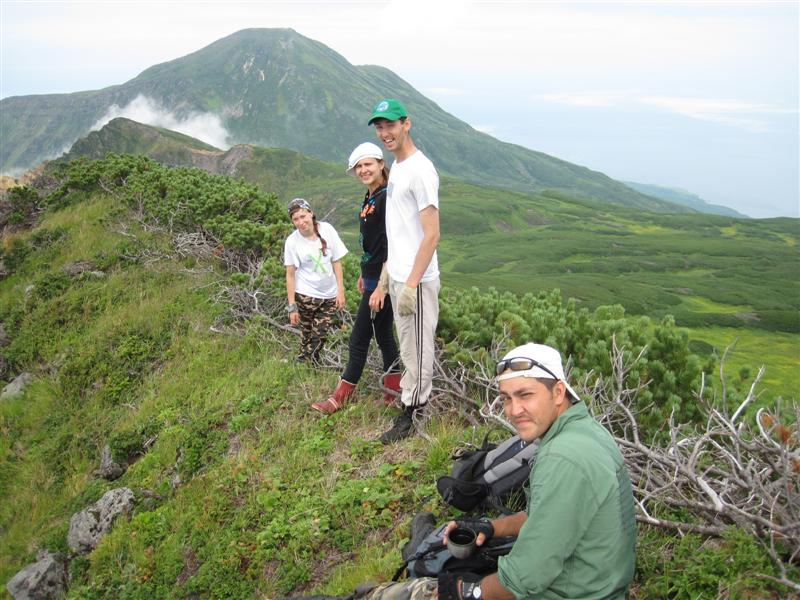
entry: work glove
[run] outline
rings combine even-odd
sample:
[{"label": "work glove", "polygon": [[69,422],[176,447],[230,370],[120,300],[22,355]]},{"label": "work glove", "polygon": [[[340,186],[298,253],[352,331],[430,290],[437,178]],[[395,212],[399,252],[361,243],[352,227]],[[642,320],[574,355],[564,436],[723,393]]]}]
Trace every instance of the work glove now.
[{"label": "work glove", "polygon": [[379,279],[378,286],[385,295],[389,293],[389,277],[388,272],[386,268],[384,268],[381,273]]},{"label": "work glove", "polygon": [[492,538],[494,534],[494,528],[490,520],[486,518],[479,519],[456,519],[457,526],[467,528],[473,530],[476,534],[476,536],[483,532],[485,537],[481,544],[484,544]]},{"label": "work glove", "polygon": [[417,311],[417,288],[404,285],[398,298],[398,312],[400,316],[409,316],[415,314]]}]

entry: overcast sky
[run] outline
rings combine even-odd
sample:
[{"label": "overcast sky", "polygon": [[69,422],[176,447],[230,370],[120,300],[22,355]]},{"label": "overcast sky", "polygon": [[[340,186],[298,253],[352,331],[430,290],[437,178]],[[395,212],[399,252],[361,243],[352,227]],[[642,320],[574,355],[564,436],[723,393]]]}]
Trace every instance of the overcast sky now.
[{"label": "overcast sky", "polygon": [[753,217],[800,216],[798,98],[799,2],[564,2],[423,0],[282,2],[156,2],[138,1],[68,2],[0,0],[0,97],[97,89],[129,80],[149,66],[183,56],[245,27],[290,27],[333,48],[354,64],[377,64],[388,67],[455,116],[492,135],[603,172],[614,178],[686,189],[710,202],[727,205]]}]

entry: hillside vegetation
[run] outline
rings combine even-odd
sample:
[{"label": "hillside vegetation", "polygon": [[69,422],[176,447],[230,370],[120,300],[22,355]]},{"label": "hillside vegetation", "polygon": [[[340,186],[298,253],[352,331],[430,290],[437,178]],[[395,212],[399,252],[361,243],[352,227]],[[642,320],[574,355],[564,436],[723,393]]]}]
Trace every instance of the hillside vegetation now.
[{"label": "hillside vegetation", "polygon": [[[386,448],[375,440],[394,412],[374,405],[376,373],[367,375],[357,402],[327,419],[311,413],[307,406],[335,385],[339,371],[313,369],[290,360],[296,340],[263,316],[236,318],[225,300],[231,290],[261,290],[263,303],[282,288],[279,252],[290,225],[280,202],[252,185],[192,169],[170,169],[141,157],[112,156],[97,162],[78,161],[65,166],[36,191],[25,187],[11,196],[11,221],[19,229],[4,234],[1,258],[7,275],[0,282],[0,319],[9,338],[2,351],[10,374],[28,370],[36,377],[21,396],[0,402],[0,579],[6,581],[42,548],[64,551],[70,516],[114,486],[134,488],[140,503],[90,555],[73,557],[69,598],[269,597],[312,591],[344,595],[363,579],[386,580],[396,568],[411,516],[424,507],[443,520],[453,514],[436,495],[434,479],[449,470],[451,452],[458,443],[480,441],[487,426],[469,427],[480,394],[475,390],[441,405],[458,407],[435,415],[425,426],[429,441],[419,436]],[[528,295],[450,288],[444,295],[441,332],[445,361],[489,362],[488,349],[497,334],[510,344],[530,336],[559,345],[574,358],[573,376],[587,383],[611,372],[607,359],[613,339],[624,346],[639,379],[654,381],[640,400],[652,435],[669,411],[690,422],[696,415],[691,392],[699,383],[700,371],[714,365],[690,352],[688,336],[668,318],[629,317],[620,305],[586,309],[552,291]],[[761,546],[734,526],[720,539],[671,534],[640,525],[635,598],[767,597],[787,590],[757,574],[778,575]],[[113,484],[92,475],[105,444],[127,471]],[[218,245],[210,252],[192,252],[186,241],[198,235]],[[230,270],[222,255],[259,269]],[[334,339],[333,353],[344,352],[345,329]],[[355,258],[347,264],[349,282],[354,279]],[[731,389],[732,402],[745,391]],[[635,360],[644,345],[650,351]]]},{"label": "hillside vegetation", "polygon": [[[441,188],[443,238],[439,255],[446,287],[510,290],[520,294],[556,289],[588,309],[620,303],[628,313],[659,318],[672,314],[677,324],[688,329],[696,354],[721,357],[728,347],[729,374],[734,382],[742,369],[751,373],[763,364],[769,365],[763,380],[765,396],[796,398],[800,383],[800,231],[796,219],[751,220],[700,214],[664,215],[607,206],[555,193],[524,194],[469,184],[443,176]],[[336,225],[349,247],[357,247],[356,206],[362,193],[361,184],[344,174],[341,164],[328,163],[285,149],[237,146],[226,152],[206,150],[200,141],[124,119],[117,119],[77,143],[64,158],[50,164],[50,169],[78,157],[101,158],[113,150],[146,155],[164,164],[200,167],[213,173],[235,175],[285,200],[297,196],[309,198],[319,214]],[[712,341],[708,327],[716,329]]]}]

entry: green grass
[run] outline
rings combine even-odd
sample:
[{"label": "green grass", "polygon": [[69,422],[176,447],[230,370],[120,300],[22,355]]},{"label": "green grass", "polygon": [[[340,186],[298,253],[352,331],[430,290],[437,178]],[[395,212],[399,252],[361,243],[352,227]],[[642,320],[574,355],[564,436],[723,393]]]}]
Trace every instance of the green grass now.
[{"label": "green grass", "polygon": [[[23,396],[0,404],[0,580],[6,581],[42,547],[65,551],[69,517],[114,486],[151,489],[156,498],[141,505],[129,520],[123,519],[90,557],[73,561],[70,597],[184,597],[189,594],[247,597],[257,593],[272,596],[330,579],[340,591],[351,585],[353,574],[341,576],[356,555],[366,559],[356,572],[374,578],[393,570],[404,535],[395,525],[406,522],[420,505],[435,507],[432,469],[441,467],[442,448],[417,439],[402,448],[385,448],[372,440],[390,423],[391,411],[375,406],[375,374],[366,377],[361,401],[329,419],[322,419],[307,406],[335,385],[337,373],[320,373],[286,360],[286,352],[265,337],[263,326],[253,322],[245,335],[220,335],[209,330],[221,309],[208,302],[207,284],[220,275],[186,272],[181,261],[163,260],[150,264],[121,262],[109,267],[101,283],[78,280],[25,315],[11,347],[32,366],[61,364],[59,377],[42,370]],[[97,199],[50,216],[41,227],[65,232],[57,245],[33,251],[14,276],[0,283],[1,311],[7,319],[21,306],[20,283],[54,276],[64,263],[92,256],[93,248],[126,253],[130,235],[137,235],[139,249],[164,247],[165,240],[132,227],[123,235],[110,232],[120,224],[100,217],[106,199]],[[104,443],[110,443],[116,458],[133,461],[125,475],[113,484],[91,477]],[[73,294],[72,308],[92,299],[95,309],[46,326],[50,336],[40,335],[42,317]],[[107,367],[132,367],[131,354],[145,352],[146,364],[115,389]],[[156,349],[132,343],[143,339],[162,340]],[[320,567],[316,557],[330,556]]]},{"label": "green grass", "polygon": [[[395,413],[376,405],[376,374],[367,372],[353,403],[327,419],[309,410],[309,404],[333,390],[340,373],[299,366],[290,359],[297,341],[254,319],[242,331],[214,332],[227,309],[211,302],[215,282],[226,277],[217,263],[174,257],[167,235],[142,230],[110,197],[98,195],[47,215],[38,228],[17,237],[33,244],[12,275],[0,282],[0,316],[14,336],[5,353],[17,364],[36,373],[36,380],[21,398],[0,403],[0,580],[4,583],[42,548],[65,551],[70,516],[113,487],[132,486],[141,502],[89,556],[72,561],[69,598],[275,597],[290,593],[347,595],[362,580],[388,580],[398,565],[412,515],[420,509],[432,510],[441,522],[453,514],[436,495],[435,478],[449,471],[452,449],[464,441],[479,442],[484,430],[470,428],[456,413],[437,417],[426,429],[431,441],[416,437],[387,448],[375,441]],[[733,536],[719,544],[642,529],[636,590],[639,598],[699,597],[716,591],[719,577],[738,576],[724,585],[732,598],[765,593],[763,584],[752,579],[753,570],[766,570],[763,553],[748,540]],[[734,333],[745,333],[729,360],[734,379],[752,355],[770,362],[765,385],[788,394],[797,387],[797,334],[713,328],[689,330],[692,338],[720,349]],[[116,459],[131,462],[123,478],[111,483],[92,477],[102,446],[109,443]],[[106,276],[66,278],[60,268],[77,260],[93,260]],[[510,218],[502,227],[522,229],[528,221],[542,221],[548,206]],[[551,203],[585,219],[584,208],[552,197]],[[660,287],[653,282],[639,301],[657,303]],[[558,275],[544,274],[526,285],[550,285]],[[702,301],[689,308],[718,311],[728,307]],[[586,271],[579,287],[587,289],[594,274]],[[624,276],[611,295],[626,293]],[[338,334],[339,352],[345,352],[343,334]],[[507,277],[516,272],[500,264]]]}]

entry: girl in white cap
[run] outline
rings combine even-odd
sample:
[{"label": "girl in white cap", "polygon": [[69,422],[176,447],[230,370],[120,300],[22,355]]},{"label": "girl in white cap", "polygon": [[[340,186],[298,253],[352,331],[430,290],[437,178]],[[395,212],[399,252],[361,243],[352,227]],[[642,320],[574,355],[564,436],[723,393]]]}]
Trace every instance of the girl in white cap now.
[{"label": "girl in white cap", "polygon": [[286,268],[287,307],[290,323],[301,327],[301,347],[297,360],[317,362],[333,320],[336,310],[344,308],[345,300],[341,259],[347,254],[347,250],[333,226],[325,222],[318,222],[308,202],[302,198],[295,198],[288,205],[289,215],[296,230],[286,238],[284,250],[284,264]]},{"label": "girl in white cap", "polygon": [[373,334],[381,351],[384,371],[383,385],[386,390],[383,401],[387,404],[393,403],[400,389],[399,352],[393,333],[393,317],[390,297],[378,284],[387,256],[386,230],[384,221],[388,172],[385,166],[381,149],[376,144],[365,142],[356,147],[351,154],[348,163],[347,174],[357,177],[367,187],[359,214],[360,240],[363,251],[361,262],[361,275],[358,280],[358,288],[362,295],[349,342],[349,360],[336,389],[324,400],[312,404],[313,408],[324,413],[333,413],[340,409],[353,393],[363,371]]}]

